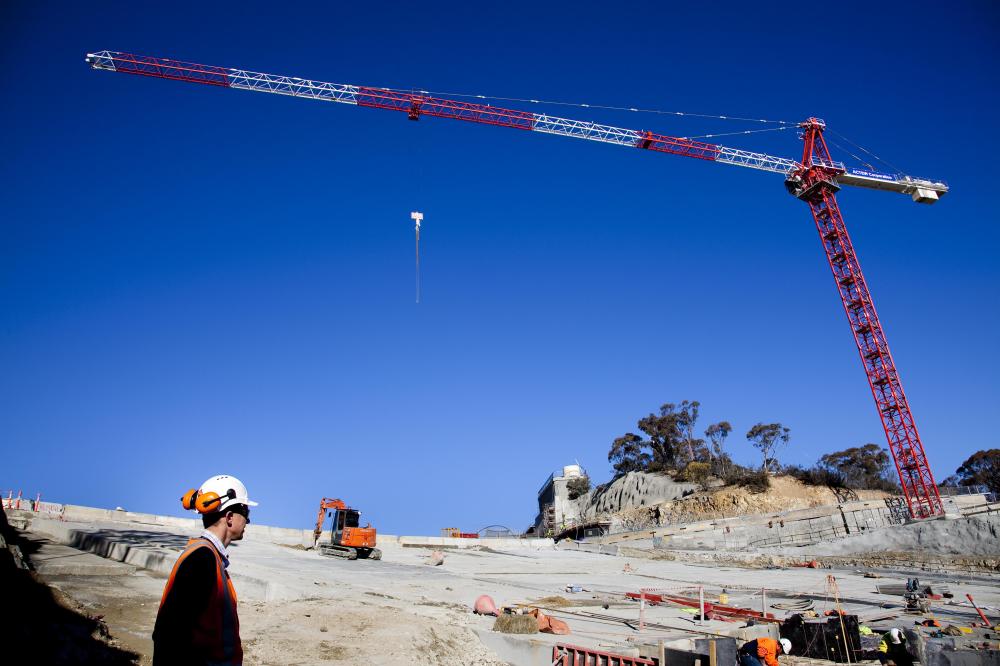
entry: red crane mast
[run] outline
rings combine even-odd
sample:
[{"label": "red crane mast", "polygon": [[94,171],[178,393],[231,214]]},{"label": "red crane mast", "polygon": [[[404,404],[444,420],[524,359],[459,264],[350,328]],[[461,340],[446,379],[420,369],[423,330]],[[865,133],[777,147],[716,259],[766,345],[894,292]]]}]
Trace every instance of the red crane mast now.
[{"label": "red crane mast", "polygon": [[832,159],[824,138],[825,122],[813,117],[799,124],[805,145],[801,161],[682,138],[535,113],[387,89],[317,81],[110,51],[87,53],[86,61],[95,69],[321,100],[405,112],[411,121],[425,115],[572,137],[719,162],[783,174],[788,191],[809,205],[879,413],[909,511],[915,519],[943,515],[943,505],[879,319],[835,196],[844,185],[909,194],[917,203],[934,203],[949,190],[944,182],[846,167]]}]

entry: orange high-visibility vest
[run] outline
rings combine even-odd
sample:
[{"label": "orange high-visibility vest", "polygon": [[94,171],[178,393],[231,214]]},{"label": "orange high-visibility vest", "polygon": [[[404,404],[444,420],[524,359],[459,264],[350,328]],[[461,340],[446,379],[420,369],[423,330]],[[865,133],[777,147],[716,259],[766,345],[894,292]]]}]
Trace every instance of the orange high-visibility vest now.
[{"label": "orange high-visibility vest", "polygon": [[242,664],[243,653],[239,633],[239,621],[237,611],[237,597],[230,578],[219,552],[207,539],[201,537],[189,540],[186,550],[178,557],[165,586],[160,605],[162,607],[174,583],[176,575],[183,561],[197,549],[206,547],[214,555],[216,562],[216,582],[207,606],[194,624],[192,645],[207,656],[207,663],[213,666],[218,665],[238,666]]},{"label": "orange high-visibility vest", "polygon": [[768,637],[761,637],[757,639],[757,655],[763,662],[767,666],[779,666],[777,658],[780,649],[778,643],[775,639]]}]

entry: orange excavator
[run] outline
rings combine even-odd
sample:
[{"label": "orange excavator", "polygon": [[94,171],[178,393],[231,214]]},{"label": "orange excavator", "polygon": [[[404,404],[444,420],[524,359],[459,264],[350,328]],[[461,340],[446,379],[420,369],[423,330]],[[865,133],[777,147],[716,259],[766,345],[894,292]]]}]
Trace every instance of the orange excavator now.
[{"label": "orange excavator", "polygon": [[[353,560],[358,558],[380,560],[383,553],[376,546],[376,529],[369,524],[364,527],[359,526],[360,512],[347,506],[341,499],[322,498],[320,505],[316,525],[314,531],[314,547],[318,548],[320,553],[327,556]],[[328,515],[333,517],[330,543],[319,543],[325,519]]]}]

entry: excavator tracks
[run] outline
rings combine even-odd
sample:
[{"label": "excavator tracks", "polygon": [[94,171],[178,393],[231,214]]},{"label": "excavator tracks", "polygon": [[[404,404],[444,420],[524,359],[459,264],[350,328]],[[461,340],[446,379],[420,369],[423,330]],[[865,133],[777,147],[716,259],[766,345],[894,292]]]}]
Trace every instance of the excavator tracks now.
[{"label": "excavator tracks", "polygon": [[325,556],[348,560],[363,559],[380,560],[382,556],[382,552],[379,548],[363,549],[359,549],[328,544],[320,544],[319,549],[320,553]]}]

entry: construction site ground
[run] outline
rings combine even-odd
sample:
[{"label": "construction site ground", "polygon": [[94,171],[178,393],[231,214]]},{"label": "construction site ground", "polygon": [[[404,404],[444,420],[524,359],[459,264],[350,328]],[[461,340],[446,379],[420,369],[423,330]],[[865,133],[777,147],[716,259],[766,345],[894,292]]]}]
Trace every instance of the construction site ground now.
[{"label": "construction site ground", "polygon": [[[774,604],[812,598],[817,612],[835,608],[826,576],[835,574],[842,606],[875,629],[898,625],[912,626],[915,618],[902,612],[902,598],[877,594],[875,583],[905,582],[906,572],[883,572],[880,579],[865,578],[865,571],[853,569],[747,568],[716,562],[705,563],[585,552],[543,540],[464,540],[460,547],[444,547],[435,539],[385,538],[382,561],[330,559],[298,544],[281,544],[250,538],[231,546],[231,570],[240,601],[241,630],[248,664],[550,664],[552,645],[560,641],[613,652],[627,652],[631,646],[737,632],[743,624],[713,620],[698,623],[691,611],[673,605],[646,606],[643,621],[658,626],[640,629],[640,606],[623,595],[643,589],[695,595],[700,585],[711,602],[725,588],[731,605],[759,609]],[[180,527],[108,521],[71,522],[37,518],[26,523],[22,536],[39,577],[83,613],[101,619],[118,645],[139,655],[138,663],[151,663],[151,632],[167,570],[193,531]],[[501,634],[493,631],[494,618],[471,613],[473,601],[485,593],[499,604],[535,607],[570,624],[571,636]],[[979,618],[965,599],[967,591],[995,617],[1000,603],[1000,578],[981,574],[948,581],[954,599],[935,602],[932,613],[943,623],[967,626]],[[442,566],[427,563],[434,548],[445,552]],[[950,577],[913,571],[927,582],[943,582]]]}]

